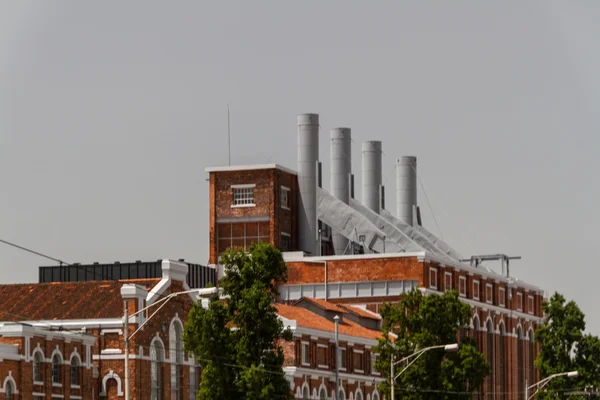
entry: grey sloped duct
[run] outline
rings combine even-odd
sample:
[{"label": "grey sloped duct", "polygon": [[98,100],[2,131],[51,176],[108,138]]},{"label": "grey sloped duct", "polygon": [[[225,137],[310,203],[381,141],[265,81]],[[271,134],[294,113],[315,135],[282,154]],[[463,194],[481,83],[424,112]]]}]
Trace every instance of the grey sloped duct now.
[{"label": "grey sloped duct", "polygon": [[[389,240],[383,241],[386,235],[374,225],[363,215],[348,205],[331,195],[325,190],[321,188],[317,188],[317,213],[318,219],[330,226],[333,230],[338,232],[350,240],[364,245],[366,251],[381,253],[395,253],[409,251],[420,251],[414,247],[404,248],[397,243]],[[359,240],[359,236],[364,236],[364,242]]]},{"label": "grey sloped duct", "polygon": [[385,234],[388,241],[391,241],[397,243],[408,251],[420,251],[427,250],[439,254],[441,252],[434,246],[427,243],[421,243],[408,236],[390,222],[383,217],[354,199],[350,199],[349,203],[352,208],[357,211],[365,217]]},{"label": "grey sloped duct", "polygon": [[[441,253],[458,262],[462,257],[459,253],[452,248],[446,243],[419,225],[413,228],[390,213],[389,211],[382,209],[380,214],[387,220],[391,222],[395,226],[412,239],[413,238],[419,243],[425,240],[433,244]],[[416,238],[421,237],[421,240]]]}]

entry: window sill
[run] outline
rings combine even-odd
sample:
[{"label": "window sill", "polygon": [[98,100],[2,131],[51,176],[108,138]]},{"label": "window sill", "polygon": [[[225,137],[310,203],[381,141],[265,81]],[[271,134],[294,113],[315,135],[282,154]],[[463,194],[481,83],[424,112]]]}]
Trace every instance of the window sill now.
[{"label": "window sill", "polygon": [[302,366],[306,366],[310,367],[310,363],[302,362]]},{"label": "window sill", "polygon": [[437,290],[437,286],[430,286],[430,290],[431,289]]},{"label": "window sill", "polygon": [[329,369],[329,366],[325,365],[318,365],[318,368],[327,369]]},{"label": "window sill", "polygon": [[340,371],[344,371],[345,373],[346,369],[347,368],[340,367],[339,369]]},{"label": "window sill", "polygon": [[372,372],[372,375],[377,376],[381,376],[381,373],[376,372]]},{"label": "window sill", "polygon": [[35,381],[34,380],[33,385],[41,386],[44,385],[44,382],[42,381]]},{"label": "window sill", "polygon": [[254,207],[257,205],[255,204],[239,204],[237,205],[231,205],[231,208],[247,208]]},{"label": "window sill", "polygon": [[71,387],[73,389],[80,389],[80,385],[76,385],[72,384]]},{"label": "window sill", "polygon": [[291,209],[290,208],[285,206],[281,206],[282,209],[290,211]]},{"label": "window sill", "polygon": [[364,370],[355,369],[354,372],[362,374],[364,373]]},{"label": "window sill", "polygon": [[499,307],[505,308],[505,304],[499,304]]},{"label": "window sill", "polygon": [[473,300],[478,301],[481,299],[478,297],[473,297]]},{"label": "window sill", "polygon": [[493,304],[493,301],[486,300],[486,303],[489,304]]},{"label": "window sill", "polygon": [[468,297],[466,295],[466,293],[459,293],[459,296],[464,298]]},{"label": "window sill", "polygon": [[52,385],[52,387],[62,387],[62,384],[61,383],[57,383],[53,382]]}]

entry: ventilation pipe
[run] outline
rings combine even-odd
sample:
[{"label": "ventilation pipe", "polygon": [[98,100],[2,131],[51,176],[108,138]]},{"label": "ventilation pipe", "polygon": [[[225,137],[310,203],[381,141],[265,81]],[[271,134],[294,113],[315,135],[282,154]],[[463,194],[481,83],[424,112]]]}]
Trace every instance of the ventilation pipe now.
[{"label": "ventilation pipe", "polygon": [[[351,177],[351,130],[348,128],[335,128],[330,131],[330,178],[331,194],[343,202],[349,204]],[[333,232],[332,237],[334,250],[336,255],[342,255],[348,246],[348,239],[338,232]]]},{"label": "ventilation pipe", "polygon": [[319,142],[318,138],[319,128],[319,114],[301,114],[297,116],[298,151],[297,156],[298,169],[297,167],[299,192],[298,199],[298,241],[300,250],[313,255],[317,254],[318,229],[316,204],[317,196],[317,167],[319,155]]},{"label": "ventilation pipe", "polygon": [[380,189],[382,182],[382,160],[381,141],[368,141],[362,143],[362,201],[365,206],[379,214],[381,201],[380,200]]},{"label": "ventilation pipe", "polygon": [[413,207],[416,207],[417,203],[417,175],[416,171],[417,165],[417,159],[413,156],[404,156],[396,160],[396,188],[397,214],[398,218],[410,226],[414,226],[416,223],[413,218]]}]

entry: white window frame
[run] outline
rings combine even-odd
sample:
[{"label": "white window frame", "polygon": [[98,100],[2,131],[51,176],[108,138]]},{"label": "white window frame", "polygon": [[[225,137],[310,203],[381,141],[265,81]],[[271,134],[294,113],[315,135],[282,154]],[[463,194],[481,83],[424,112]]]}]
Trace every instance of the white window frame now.
[{"label": "white window frame", "polygon": [[[44,354],[39,345],[33,350],[32,363],[33,381],[33,385],[44,385],[44,374],[43,374],[45,358]],[[36,370],[35,366],[36,364],[36,357],[37,353],[41,355],[41,359],[39,361],[39,371],[40,375],[39,377],[43,380],[37,380],[34,378],[36,378],[35,374]]]},{"label": "white window frame", "polygon": [[[362,354],[363,360],[363,365],[364,363],[364,352],[363,350],[353,349],[352,362],[353,368],[354,366],[354,354]],[[354,372],[363,373],[364,373],[364,369],[355,369]]]},{"label": "white window frame", "polygon": [[[328,346],[321,343],[317,343],[317,347],[319,348],[323,348],[325,349],[326,359],[327,361],[327,352]],[[327,365],[317,364],[319,368],[328,369],[329,369],[329,366]],[[318,350],[317,351],[318,353]],[[318,357],[317,358],[318,360]]]},{"label": "white window frame", "polygon": [[[475,300],[480,300],[480,281],[478,280],[473,280],[473,293],[472,298]],[[475,288],[477,285],[477,289]]]},{"label": "white window frame", "polygon": [[[452,272],[450,272],[446,271],[444,274],[444,290],[446,291],[450,291],[454,288],[451,287],[454,286],[452,284]],[[450,277],[449,285],[450,287],[448,287],[448,284],[447,277]]]},{"label": "white window frame", "polygon": [[[465,276],[459,276],[459,282],[458,289],[460,298],[461,297],[466,297],[467,295],[467,280]],[[461,285],[463,289],[461,292]],[[462,282],[462,286],[461,284]]]},{"label": "white window frame", "polygon": [[340,347],[339,350],[339,357],[340,365],[339,370],[342,371],[346,371],[347,369],[346,363],[346,359],[345,355],[347,350],[348,349]]},{"label": "white window frame", "polygon": [[310,343],[307,341],[301,341],[301,364],[304,366],[310,366],[310,357],[309,359],[310,351]]},{"label": "white window frame", "polygon": [[[486,300],[485,298],[486,303],[491,304],[493,304],[493,284],[489,283],[486,283]],[[492,289],[489,292],[490,294],[491,292],[491,298],[489,298],[488,294],[488,289]]]},{"label": "white window frame", "polygon": [[521,292],[517,292],[516,295],[516,299],[517,299],[516,303],[516,307],[517,311],[523,311],[523,295]]},{"label": "white window frame", "polygon": [[[83,365],[80,357],[78,353],[74,353],[71,357],[70,361],[69,372],[69,380],[71,388],[79,389],[81,386],[81,381],[83,378],[82,369]],[[73,360],[76,359],[77,367],[80,370],[75,371],[77,378],[77,382],[79,383],[73,384],[73,369],[72,371],[73,365]]]},{"label": "white window frame", "polygon": [[534,314],[534,306],[535,308],[534,296],[530,295],[528,295],[528,310],[527,310],[529,314]]},{"label": "white window frame", "polygon": [[[430,283],[429,281],[429,287],[433,289],[438,289],[437,280],[438,276],[438,272],[437,268],[430,267],[429,274]],[[432,279],[432,275],[435,275],[435,279]]]},{"label": "white window frame", "polygon": [[[231,208],[235,208],[254,207],[256,206],[254,194],[254,189],[256,186],[256,184],[243,184],[239,185],[231,185],[232,195],[232,199],[233,205],[232,203]],[[246,189],[251,189],[252,197],[252,202],[250,203],[242,203],[236,204],[236,190],[243,190]]]},{"label": "white window frame", "polygon": [[[290,210],[291,208],[291,199],[290,194],[291,196],[291,190],[290,188],[285,186],[281,186],[280,189],[281,193],[280,198],[281,208],[286,210]],[[285,194],[285,198],[286,202],[282,201],[284,200],[284,192]]]},{"label": "white window frame", "polygon": [[505,307],[506,305],[506,292],[504,287],[499,287],[498,304],[501,307]]},{"label": "white window frame", "polygon": [[371,353],[371,374],[376,376],[380,376],[381,374],[380,372],[376,371],[375,366],[375,364],[379,356],[379,354],[377,353]]}]

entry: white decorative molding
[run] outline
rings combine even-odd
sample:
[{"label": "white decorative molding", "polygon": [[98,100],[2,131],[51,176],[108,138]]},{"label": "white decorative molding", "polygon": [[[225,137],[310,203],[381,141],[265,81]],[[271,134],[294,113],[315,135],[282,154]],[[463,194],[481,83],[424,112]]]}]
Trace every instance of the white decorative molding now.
[{"label": "white decorative molding", "polygon": [[120,398],[121,397],[123,396],[121,379],[119,375],[115,374],[113,370],[111,370],[103,377],[102,382],[102,390],[100,394],[100,396],[105,396],[107,395],[106,384],[109,379],[115,379],[117,383],[117,394]]}]

